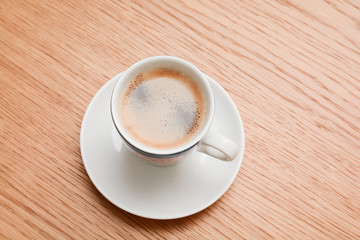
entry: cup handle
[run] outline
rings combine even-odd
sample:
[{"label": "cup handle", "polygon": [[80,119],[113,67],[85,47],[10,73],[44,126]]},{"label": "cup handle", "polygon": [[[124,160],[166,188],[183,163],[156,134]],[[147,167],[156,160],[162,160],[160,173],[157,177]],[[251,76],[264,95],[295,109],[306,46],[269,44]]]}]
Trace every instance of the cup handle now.
[{"label": "cup handle", "polygon": [[226,137],[220,134],[213,132],[208,132],[200,141],[197,150],[220,160],[227,161],[232,161],[236,156],[239,150],[238,146],[233,141]]}]

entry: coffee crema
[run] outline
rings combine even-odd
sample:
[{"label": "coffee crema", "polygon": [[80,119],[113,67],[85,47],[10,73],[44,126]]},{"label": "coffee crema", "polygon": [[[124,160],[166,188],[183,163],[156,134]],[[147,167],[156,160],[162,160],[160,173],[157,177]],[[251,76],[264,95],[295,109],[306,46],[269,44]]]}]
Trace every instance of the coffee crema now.
[{"label": "coffee crema", "polygon": [[172,148],[182,145],[191,140],[201,128],[204,118],[204,99],[198,86],[191,78],[176,70],[165,68],[160,68],[137,75],[137,77],[130,82],[123,95],[120,106],[121,118],[126,130],[139,142],[150,147],[161,149]]}]

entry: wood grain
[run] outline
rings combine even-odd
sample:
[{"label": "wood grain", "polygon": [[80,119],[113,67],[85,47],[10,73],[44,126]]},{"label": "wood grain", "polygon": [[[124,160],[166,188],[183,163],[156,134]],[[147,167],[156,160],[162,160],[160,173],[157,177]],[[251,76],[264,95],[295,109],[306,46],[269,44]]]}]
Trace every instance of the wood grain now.
[{"label": "wood grain", "polygon": [[[246,1],[106,1],[54,1],[34,0],[28,1],[0,0],[0,238],[5,239],[333,239],[360,239],[360,5],[359,1],[342,0]],[[106,200],[94,187],[84,169],[79,148],[79,135],[82,118],[88,104],[98,89],[112,77],[140,59],[150,56],[163,54],[179,56],[195,64],[205,73],[217,80],[231,95],[243,119],[246,133],[246,152],[241,170],[232,186],[222,198],[206,210],[186,218],[168,221],[156,221],[134,216],[119,209]]]}]

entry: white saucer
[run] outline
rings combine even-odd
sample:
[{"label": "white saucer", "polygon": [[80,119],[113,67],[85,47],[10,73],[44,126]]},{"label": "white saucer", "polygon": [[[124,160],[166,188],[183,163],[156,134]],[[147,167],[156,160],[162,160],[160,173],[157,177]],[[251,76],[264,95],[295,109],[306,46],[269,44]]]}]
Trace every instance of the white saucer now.
[{"label": "white saucer", "polygon": [[208,77],[215,96],[216,107],[215,114],[211,130],[222,133],[239,144],[240,151],[236,159],[231,162],[225,162],[217,160],[202,153],[195,152],[175,165],[171,166],[157,166],[147,163],[131,153],[124,145],[112,122],[110,112],[110,97],[115,83],[121,74],[119,74],[104,85],[93,98],[87,109],[81,126],[80,141],[81,152],[85,168],[91,180],[98,190],[111,202],[123,210],[139,216],[155,219],[171,219],[183,217],[196,213],[208,207],[220,198],[227,190],[234,180],[241,166],[244,150],[244,134],[242,121],[236,107],[229,96],[220,85]]}]

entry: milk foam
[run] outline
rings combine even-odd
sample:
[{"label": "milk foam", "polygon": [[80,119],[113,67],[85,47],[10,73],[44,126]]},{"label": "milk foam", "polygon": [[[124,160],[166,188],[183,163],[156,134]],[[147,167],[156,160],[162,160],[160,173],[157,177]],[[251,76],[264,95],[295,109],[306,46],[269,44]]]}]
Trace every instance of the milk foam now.
[{"label": "milk foam", "polygon": [[123,97],[121,106],[122,120],[126,129],[140,142],[151,147],[160,148],[169,148],[178,146],[190,140],[198,131],[204,117],[204,103],[198,86],[189,78],[179,72],[169,69],[158,69],[140,75],[131,82]]}]

